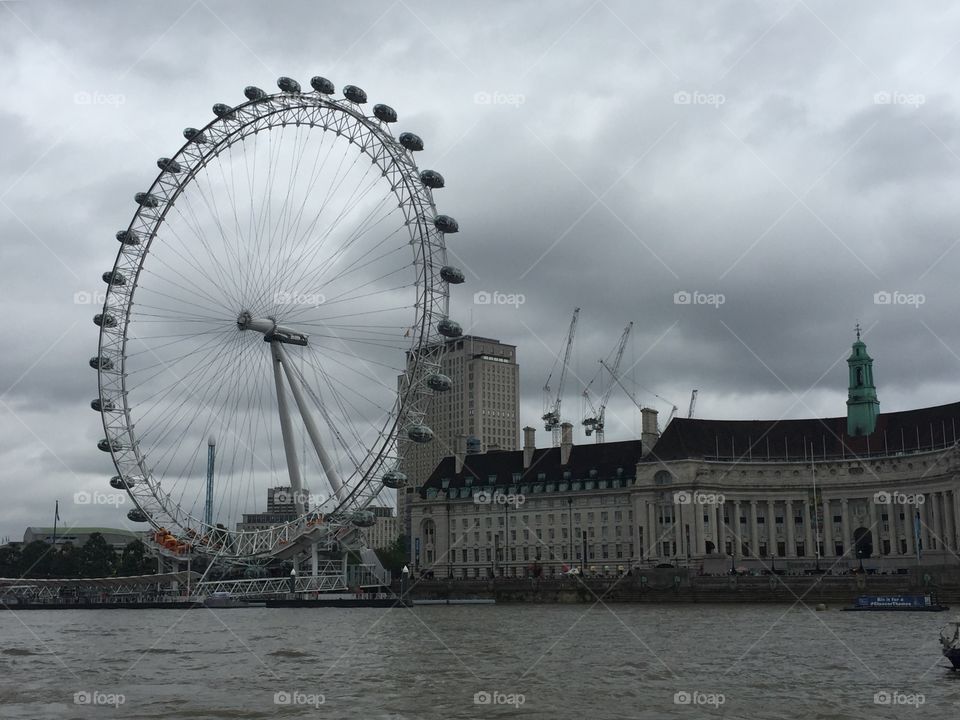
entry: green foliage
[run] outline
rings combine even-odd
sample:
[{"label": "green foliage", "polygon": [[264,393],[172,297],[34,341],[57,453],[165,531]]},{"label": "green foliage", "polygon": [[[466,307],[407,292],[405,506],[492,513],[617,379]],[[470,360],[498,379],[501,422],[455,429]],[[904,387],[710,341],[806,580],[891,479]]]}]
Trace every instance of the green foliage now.
[{"label": "green foliage", "polygon": [[20,553],[20,561],[16,577],[39,578],[51,578],[54,567],[54,554],[51,545],[41,540],[35,540],[23,546]]},{"label": "green foliage", "polygon": [[156,559],[147,556],[147,549],[145,545],[139,538],[127,544],[122,551],[116,573],[119,576],[132,576],[154,574],[156,570]]},{"label": "green foliage", "polygon": [[399,577],[403,567],[408,561],[408,555],[406,549],[406,535],[400,535],[391,545],[386,548],[382,548],[375,551],[382,565],[393,574],[394,577]]},{"label": "green foliage", "polygon": [[108,577],[113,575],[117,562],[116,552],[106,541],[102,534],[96,532],[91,534],[87,541],[80,550],[80,569],[82,577]]}]

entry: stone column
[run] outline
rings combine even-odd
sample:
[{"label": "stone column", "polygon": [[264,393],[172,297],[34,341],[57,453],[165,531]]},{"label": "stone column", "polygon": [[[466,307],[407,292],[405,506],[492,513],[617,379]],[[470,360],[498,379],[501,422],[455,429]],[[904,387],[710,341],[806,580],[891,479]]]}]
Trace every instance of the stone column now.
[{"label": "stone column", "polygon": [[716,553],[721,556],[725,555],[724,530],[724,523],[723,519],[724,513],[724,505],[718,502],[713,507],[713,516],[714,520],[713,535],[713,540],[716,546]]},{"label": "stone column", "polygon": [[903,512],[904,516],[903,525],[903,530],[905,538],[907,551],[907,555],[915,555],[916,551],[915,546],[915,521],[914,516],[917,509],[912,505],[900,505],[899,509]]},{"label": "stone column", "polygon": [[901,555],[898,533],[898,525],[899,505],[894,505],[892,493],[889,493],[886,507],[888,518],[888,537],[890,541],[890,554],[896,556]]},{"label": "stone column", "polygon": [[869,528],[873,544],[873,552],[874,556],[878,556],[882,555],[882,538],[881,540],[882,529],[878,520],[879,516],[877,512],[877,504],[872,496],[868,496],[867,500],[868,506]]},{"label": "stone column", "polygon": [[954,520],[955,518],[954,527],[955,547],[960,553],[960,493],[956,488],[952,492],[953,512]]},{"label": "stone column", "polygon": [[841,524],[842,540],[844,552],[848,557],[856,557],[855,553],[850,553],[853,546],[851,538],[851,533],[849,525],[849,510],[848,499],[845,497],[841,499]]},{"label": "stone column", "polygon": [[740,500],[733,500],[733,516],[730,520],[730,532],[733,537],[733,557],[739,558],[743,550],[743,538],[739,536],[742,531],[740,528]]},{"label": "stone column", "polygon": [[701,557],[703,554],[703,529],[702,525],[703,505],[697,502],[694,494],[692,494],[689,509],[691,518],[690,521],[690,540],[691,546],[689,555],[693,558]]},{"label": "stone column", "polygon": [[924,502],[919,507],[921,548],[925,553],[931,549],[929,526],[930,522],[929,505],[932,503],[929,495],[924,492]]},{"label": "stone column", "polygon": [[805,539],[805,543],[804,552],[806,557],[816,557],[817,551],[815,541],[814,527],[813,517],[811,513],[811,507],[812,503],[808,500],[803,500],[803,515]]},{"label": "stone column", "polygon": [[777,557],[777,540],[775,516],[775,503],[773,499],[768,499],[767,504],[766,516],[768,540],[768,555],[771,557]]},{"label": "stone column", "polygon": [[941,500],[942,494],[939,492],[933,492],[928,496],[931,503],[932,526],[931,549],[939,550],[943,550],[943,537],[941,517]]},{"label": "stone column", "polygon": [[955,525],[955,517],[953,511],[953,491],[943,491],[942,496],[943,526],[943,537],[945,549],[952,550],[956,550]]},{"label": "stone column", "polygon": [[825,498],[823,501],[823,531],[824,557],[832,558],[836,556],[833,540],[833,518],[831,510],[831,500]]},{"label": "stone column", "polygon": [[645,547],[644,542],[644,533],[642,528],[646,523],[646,502],[641,499],[639,495],[634,494],[632,498],[632,511],[633,522],[629,523],[631,524],[634,552],[631,561],[634,565],[641,561],[641,548]]},{"label": "stone column", "polygon": [[751,498],[750,503],[750,553],[751,557],[758,557],[759,537],[759,531],[757,519],[757,500]]},{"label": "stone column", "polygon": [[659,524],[657,522],[657,509],[655,500],[651,500],[647,502],[647,525],[648,529],[649,545],[645,547],[647,560],[656,560],[659,556],[660,545],[661,541]]},{"label": "stone column", "polygon": [[796,551],[794,515],[793,501],[789,499],[785,501],[784,519],[786,526],[786,543],[787,557],[792,558],[796,557]]},{"label": "stone column", "polygon": [[674,554],[674,558],[681,558],[686,556],[683,550],[683,537],[682,509],[684,506],[675,502],[672,506],[672,512],[674,535],[674,539],[676,546]]}]

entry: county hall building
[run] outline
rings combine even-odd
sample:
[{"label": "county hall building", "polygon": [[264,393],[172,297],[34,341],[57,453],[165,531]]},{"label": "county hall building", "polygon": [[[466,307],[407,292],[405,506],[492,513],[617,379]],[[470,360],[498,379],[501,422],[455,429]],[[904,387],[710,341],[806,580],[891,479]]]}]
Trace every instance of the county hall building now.
[{"label": "county hall building", "polygon": [[520,577],[533,573],[555,576],[575,568],[590,574],[612,575],[665,563],[717,574],[731,569],[842,572],[863,564],[868,571],[891,572],[917,565],[960,564],[960,455],[957,448],[960,403],[881,414],[873,377],[873,363],[859,334],[848,359],[849,385],[846,417],[744,421],[674,418],[659,435],[655,410],[644,410],[640,440],[574,446],[571,426],[565,423],[560,447],[536,448],[534,429],[525,427],[522,450],[465,454],[462,442],[454,455],[443,459],[414,493],[411,505],[411,561],[415,572],[455,578]]}]

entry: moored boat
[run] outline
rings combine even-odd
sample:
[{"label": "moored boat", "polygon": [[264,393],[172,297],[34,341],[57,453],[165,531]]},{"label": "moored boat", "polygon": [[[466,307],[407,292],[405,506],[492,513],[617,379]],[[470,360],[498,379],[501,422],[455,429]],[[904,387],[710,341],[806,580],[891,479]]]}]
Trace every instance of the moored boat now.
[{"label": "moored boat", "polygon": [[957,617],[942,628],[940,634],[940,641],[943,654],[952,664],[954,670],[960,670],[960,617]]}]

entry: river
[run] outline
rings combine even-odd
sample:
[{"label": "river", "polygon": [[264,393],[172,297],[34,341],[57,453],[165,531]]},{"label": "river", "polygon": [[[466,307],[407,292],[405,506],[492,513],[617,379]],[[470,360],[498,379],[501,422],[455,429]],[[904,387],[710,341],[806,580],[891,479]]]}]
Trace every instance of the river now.
[{"label": "river", "polygon": [[0,717],[28,720],[52,718],[381,718],[385,719],[524,718],[766,718],[956,718],[960,709],[960,674],[948,670],[937,643],[938,628],[954,613],[848,613],[833,609],[817,613],[801,607],[758,605],[595,605],[432,606],[413,609],[292,609],[7,611],[0,613]]}]

